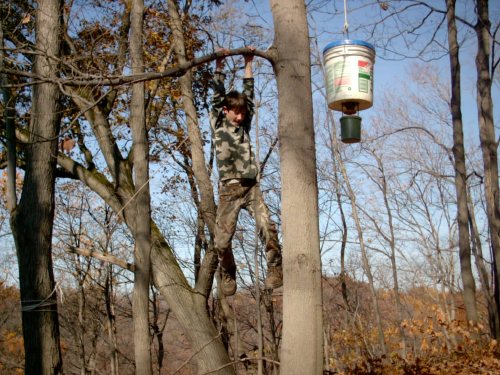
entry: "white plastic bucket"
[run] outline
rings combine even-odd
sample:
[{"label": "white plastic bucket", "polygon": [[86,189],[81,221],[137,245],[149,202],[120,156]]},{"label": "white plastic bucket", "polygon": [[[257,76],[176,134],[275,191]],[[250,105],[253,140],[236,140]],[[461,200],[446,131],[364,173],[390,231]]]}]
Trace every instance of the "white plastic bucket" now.
[{"label": "white plastic bucket", "polygon": [[371,107],[373,103],[373,72],[375,56],[375,48],[369,43],[358,40],[343,40],[330,43],[324,48],[323,53],[324,62],[326,73],[326,83],[328,108],[342,112],[344,103],[357,103],[357,110],[363,110]]}]

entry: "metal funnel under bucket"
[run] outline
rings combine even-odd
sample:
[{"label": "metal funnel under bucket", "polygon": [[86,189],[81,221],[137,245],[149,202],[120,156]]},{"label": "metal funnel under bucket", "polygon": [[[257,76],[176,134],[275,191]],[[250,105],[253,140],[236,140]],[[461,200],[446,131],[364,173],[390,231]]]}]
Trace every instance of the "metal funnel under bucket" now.
[{"label": "metal funnel under bucket", "polygon": [[355,143],[360,142],[361,138],[361,117],[353,115],[354,116],[343,116],[340,118],[341,128],[341,139],[343,143]]}]

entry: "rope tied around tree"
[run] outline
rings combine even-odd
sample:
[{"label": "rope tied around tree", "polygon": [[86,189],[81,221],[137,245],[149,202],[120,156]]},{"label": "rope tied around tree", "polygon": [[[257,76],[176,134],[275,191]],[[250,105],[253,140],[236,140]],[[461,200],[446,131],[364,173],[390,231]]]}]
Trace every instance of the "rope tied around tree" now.
[{"label": "rope tied around tree", "polygon": [[21,300],[21,312],[56,312],[57,310],[50,307],[56,305],[57,305],[57,298],[53,298],[57,291],[61,299],[61,304],[63,301],[63,291],[59,283],[60,282],[56,282],[54,287],[50,294],[46,298],[42,300]]}]

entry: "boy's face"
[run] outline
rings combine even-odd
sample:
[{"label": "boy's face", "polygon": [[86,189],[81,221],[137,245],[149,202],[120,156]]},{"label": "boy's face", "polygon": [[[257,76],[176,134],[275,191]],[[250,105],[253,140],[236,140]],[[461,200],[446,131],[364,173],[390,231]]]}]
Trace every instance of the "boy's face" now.
[{"label": "boy's face", "polygon": [[243,121],[244,121],[246,114],[246,110],[244,109],[230,109],[224,108],[223,110],[227,120],[234,126],[240,126]]}]

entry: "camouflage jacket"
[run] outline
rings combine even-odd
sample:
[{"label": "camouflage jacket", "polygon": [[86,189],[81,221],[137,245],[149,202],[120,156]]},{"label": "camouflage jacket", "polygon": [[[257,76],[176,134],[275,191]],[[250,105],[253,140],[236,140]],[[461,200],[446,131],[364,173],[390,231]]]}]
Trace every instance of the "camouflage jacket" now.
[{"label": "camouflage jacket", "polygon": [[241,125],[236,127],[226,120],[222,105],[225,95],[224,79],[225,75],[220,72],[215,72],[213,83],[213,87],[212,106],[210,114],[210,123],[212,130],[212,134],[215,145],[216,158],[220,181],[237,178],[252,179],[257,179],[257,168],[254,155],[251,146],[251,142],[249,133],[254,110],[253,100],[254,96],[254,82],[253,78],[245,78],[243,81],[243,92],[247,97],[247,105],[246,116]]}]

